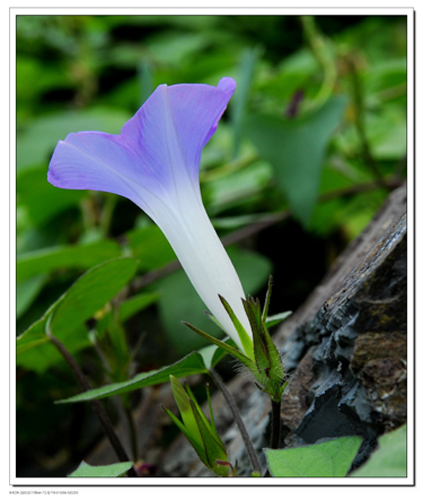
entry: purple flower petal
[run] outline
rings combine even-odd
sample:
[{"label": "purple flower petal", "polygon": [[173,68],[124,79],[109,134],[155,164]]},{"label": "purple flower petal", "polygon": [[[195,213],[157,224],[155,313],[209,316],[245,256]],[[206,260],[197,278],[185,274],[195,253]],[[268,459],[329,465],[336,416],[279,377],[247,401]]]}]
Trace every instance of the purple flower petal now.
[{"label": "purple flower petal", "polygon": [[215,131],[218,123],[235,89],[235,82],[230,78],[223,78],[217,87],[200,84],[182,84],[169,87],[162,85],[158,87],[135,115],[123,127],[120,135],[113,135],[99,132],[81,132],[69,134],[65,140],[58,143],[49,166],[48,181],[55,186],[68,189],[86,189],[110,192],[129,198],[143,209],[150,215],[149,205],[152,198],[177,190],[185,183],[187,175],[194,184],[198,183],[198,174],[202,149]]},{"label": "purple flower petal", "polygon": [[[149,172],[143,172],[136,152],[124,146],[124,143],[119,135],[113,135],[100,132],[79,132],[69,134],[64,141],[59,141],[56,147],[50,163],[48,174],[48,181],[55,186],[67,189],[88,189],[114,193],[128,198],[138,205],[143,204],[141,197],[143,193],[138,180],[142,175],[145,180]],[[153,184],[152,180],[147,180],[146,184]],[[161,189],[158,182],[156,188]]]},{"label": "purple flower petal", "polygon": [[175,174],[182,176],[189,174],[193,180],[197,180],[202,150],[217,128],[217,124],[226,108],[229,101],[235,90],[235,82],[230,78],[223,78],[217,87],[201,84],[181,84],[168,87],[164,85],[160,85],[130,121],[126,123],[121,131],[121,135],[130,147],[139,152],[141,156],[161,178],[161,182],[171,182],[175,180]]}]

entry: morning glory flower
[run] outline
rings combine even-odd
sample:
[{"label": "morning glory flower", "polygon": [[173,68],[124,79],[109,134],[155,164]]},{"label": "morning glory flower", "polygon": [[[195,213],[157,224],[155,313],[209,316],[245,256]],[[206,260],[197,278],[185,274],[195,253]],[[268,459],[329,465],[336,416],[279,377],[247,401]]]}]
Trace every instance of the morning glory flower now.
[{"label": "morning glory flower", "polygon": [[241,299],[245,298],[241,284],[234,268],[206,213],[201,197],[199,182],[199,171],[202,149],[214,133],[221,117],[236,87],[234,80],[227,77],[221,79],[217,87],[201,84],[160,85],[133,117],[123,127],[119,136],[100,132],[84,132],[72,133],[57,144],[49,166],[48,181],[55,186],[67,189],[86,189],[114,193],[128,198],[141,208],[162,230],[175,252],[189,279],[213,316],[241,350],[243,350],[238,334],[219,297],[224,297],[250,337],[252,333]]}]

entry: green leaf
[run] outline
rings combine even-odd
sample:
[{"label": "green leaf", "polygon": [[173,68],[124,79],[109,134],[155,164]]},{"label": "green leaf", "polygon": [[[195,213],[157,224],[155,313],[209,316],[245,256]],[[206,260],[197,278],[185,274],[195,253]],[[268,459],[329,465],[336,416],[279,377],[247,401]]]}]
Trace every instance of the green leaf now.
[{"label": "green leaf", "polygon": [[330,440],[320,443],[302,447],[275,450],[273,449],[265,449],[265,451],[271,475],[275,477],[344,477],[347,473],[363,439],[356,436],[351,436]]},{"label": "green leaf", "polygon": [[118,383],[111,384],[89,391],[83,393],[65,400],[58,401],[58,403],[74,403],[99,399],[116,395],[122,394],[145,387],[168,382],[170,374],[179,379],[193,374],[207,373],[201,354],[194,352],[171,365],[155,370],[138,374],[133,378],[127,381]]},{"label": "green leaf", "polygon": [[[33,325],[23,334],[17,338],[17,349],[16,364],[25,368],[41,374],[45,372],[51,367],[64,362],[61,355],[49,340],[45,334],[46,328],[46,320],[44,319]],[[72,332],[72,335],[63,340],[67,350],[73,354],[91,346],[88,336],[88,332],[85,326],[80,326]]]},{"label": "green leaf", "polygon": [[[16,362],[17,366],[22,366],[29,370],[32,370],[38,373],[43,373],[50,367],[64,361],[62,357],[54,346],[50,342],[46,334],[47,322],[51,313],[58,305],[64,296],[61,296],[48,310],[43,317],[34,323],[23,333],[17,338],[16,345]],[[65,344],[68,350],[72,353],[76,352],[91,345],[88,338],[88,332],[85,326],[81,325],[66,339],[61,339]]]},{"label": "green leaf", "polygon": [[[203,182],[204,187],[202,189],[204,199],[207,200],[207,208],[209,214],[215,216],[223,211],[232,210],[236,212],[239,210],[245,210],[245,205],[249,206],[249,203],[263,196],[263,191],[272,182],[274,175],[273,169],[269,162],[257,158],[256,152],[252,152],[234,161],[219,169],[207,171],[204,175],[205,182]],[[260,219],[262,215],[241,215],[217,220],[213,217],[213,222],[218,222],[215,227],[219,227],[223,229],[239,228],[239,225],[243,225],[250,224]],[[213,175],[217,176],[213,180]],[[231,168],[234,169],[231,173]]]},{"label": "green leaf", "polygon": [[379,446],[372,454],[367,462],[361,467],[352,473],[352,476],[359,477],[407,477],[407,426],[405,425],[393,431],[380,437],[378,441]]},{"label": "green leaf", "polygon": [[278,313],[278,314],[267,317],[265,322],[266,326],[268,329],[280,323],[289,317],[292,313],[292,311],[285,311],[287,312]]},{"label": "green leaf", "polygon": [[162,406],[163,410],[168,414],[172,421],[185,436],[189,441],[201,460],[205,463],[206,457],[202,444],[200,436],[200,441],[196,438],[192,432],[186,427],[184,423],[180,420],[168,409]]},{"label": "green leaf", "polygon": [[203,463],[207,464],[207,457],[205,453],[204,447],[202,442],[195,439],[193,435],[187,428],[171,411],[166,408],[162,406],[163,410],[168,414],[172,421],[185,436],[189,441]]},{"label": "green leaf", "polygon": [[75,190],[59,189],[51,185],[47,180],[47,165],[42,165],[41,167],[23,171],[18,173],[16,179],[17,204],[24,206],[29,219],[33,224],[38,225],[45,223],[51,218],[58,215],[61,211],[71,206],[77,205],[82,198],[87,196],[87,192],[83,190]]},{"label": "green leaf", "polygon": [[44,62],[33,56],[24,55],[17,50],[16,65],[16,109],[29,107],[34,101],[38,103],[40,94],[54,88],[59,89],[63,86],[65,87],[71,85],[71,75],[67,71],[63,71],[59,61],[57,61],[57,65],[50,65],[46,60]]},{"label": "green leaf", "polygon": [[41,290],[47,281],[47,277],[44,275],[38,275],[26,280],[16,284],[16,318],[19,319],[25,312],[38,295]]},{"label": "green leaf", "polygon": [[160,293],[141,293],[121,302],[119,305],[119,318],[121,322],[125,321],[135,314],[149,306],[157,301],[160,297]]},{"label": "green leaf", "polygon": [[17,269],[16,276],[17,282],[23,281],[42,274],[46,274],[59,269],[72,267],[85,269],[111,259],[119,257],[122,255],[121,247],[113,241],[109,240],[103,240],[92,243],[69,246],[61,246],[39,250],[22,254],[17,257]]},{"label": "green leaf", "polygon": [[124,462],[110,465],[92,466],[83,461],[82,461],[76,470],[67,477],[117,477],[121,476],[127,472],[132,466],[132,462]]},{"label": "green leaf", "polygon": [[202,440],[204,452],[206,457],[205,464],[217,474],[226,476],[229,471],[225,468],[221,468],[217,466],[216,461],[217,460],[227,461],[228,459],[224,445],[220,439],[216,432],[212,432],[210,424],[199,407],[191,400],[191,408],[195,418]]},{"label": "green leaf", "polygon": [[267,159],[274,167],[277,182],[289,201],[294,213],[303,224],[307,225],[312,214],[318,196],[321,170],[329,140],[340,120],[347,101],[342,97],[334,97],[325,103],[322,107],[306,116],[290,120],[275,116],[254,115],[246,120],[246,133],[258,150],[263,159]]},{"label": "green leaf", "polygon": [[239,76],[237,79],[237,92],[235,93],[231,109],[231,119],[234,132],[234,159],[238,156],[240,147],[241,135],[241,128],[246,110],[254,72],[261,51],[257,48],[252,49],[248,48],[243,52],[239,67]]},{"label": "green leaf", "polygon": [[220,350],[223,354],[222,358],[223,357],[225,357],[227,353],[222,349],[220,349],[217,345],[213,344],[212,345],[208,345],[198,351],[198,353],[202,356],[205,367],[208,368],[213,367],[213,361],[217,351]]},{"label": "green leaf", "polygon": [[404,157],[407,153],[407,118],[405,110],[400,109],[400,112],[390,111],[386,111],[377,116],[370,116],[367,125],[369,131],[368,138],[373,157],[377,160],[382,161],[397,160]]},{"label": "green leaf", "polygon": [[52,314],[51,324],[50,322],[51,333],[58,338],[64,337],[79,325],[83,323],[90,318],[119,292],[134,275],[136,271],[137,265],[136,261],[131,258],[123,258],[112,260],[93,268],[76,281],[74,285],[67,291],[64,297]]},{"label": "green leaf", "polygon": [[195,54],[202,51],[209,43],[206,35],[202,32],[196,33],[192,33],[188,30],[181,32],[174,32],[170,31],[160,33],[160,36],[151,37],[149,41],[149,50],[159,65],[164,65],[179,66],[187,63],[185,61],[190,61]]},{"label": "green leaf", "polygon": [[46,335],[47,321],[52,334],[58,338],[65,346],[72,353],[90,345],[84,322],[91,317],[102,307],[115,296],[132,277],[137,269],[136,260],[129,258],[119,258],[99,265],[89,270],[76,281],[46,312],[42,317],[17,338],[17,364],[42,373],[50,366],[60,361],[61,357]]}]

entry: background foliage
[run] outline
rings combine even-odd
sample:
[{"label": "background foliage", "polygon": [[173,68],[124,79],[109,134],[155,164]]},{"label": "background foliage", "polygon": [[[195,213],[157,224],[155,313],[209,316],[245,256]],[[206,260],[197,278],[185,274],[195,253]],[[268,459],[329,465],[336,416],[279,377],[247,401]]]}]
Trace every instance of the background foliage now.
[{"label": "background foliage", "polygon": [[[220,334],[203,314],[203,306],[182,271],[176,269],[173,252],[158,228],[130,201],[105,193],[60,190],[46,183],[47,164],[57,142],[71,132],[94,129],[116,134],[159,83],[205,83],[216,85],[222,76],[232,76],[238,88],[214,136],[203,152],[201,177],[205,206],[228,248],[247,293],[262,295],[269,273],[274,275],[273,313],[298,307],[347,243],[360,233],[394,187],[404,180],[406,159],[406,21],[405,17],[325,16],[319,17],[267,16],[18,16],[16,29],[17,197],[17,327],[18,341],[17,394],[18,476],[59,476],[73,471],[102,435],[88,407],[53,404],[80,391],[69,370],[45,338],[45,327],[51,327],[81,364],[95,386],[127,380],[131,376],[170,364],[204,344],[179,322],[183,319],[215,335]],[[124,402],[131,412],[139,402],[140,395]]]}]

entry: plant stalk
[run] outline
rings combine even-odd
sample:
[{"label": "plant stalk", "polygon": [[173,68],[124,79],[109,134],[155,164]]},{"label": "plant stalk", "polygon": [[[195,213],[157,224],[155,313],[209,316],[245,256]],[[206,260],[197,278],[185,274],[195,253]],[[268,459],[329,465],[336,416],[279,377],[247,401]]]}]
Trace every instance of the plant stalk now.
[{"label": "plant stalk", "polygon": [[[130,461],[118,437],[115,432],[113,427],[106,412],[101,404],[98,400],[94,400],[91,402],[94,410],[119,460],[123,462],[127,462]],[[67,363],[71,369],[82,388],[86,391],[91,390],[91,386],[75,359],[61,342],[53,335],[47,331],[47,335]],[[128,471],[128,475],[131,477],[138,477],[138,476],[133,466]]]},{"label": "plant stalk", "polygon": [[261,474],[261,468],[258,456],[242,419],[234,399],[227,389],[218,373],[212,368],[209,368],[209,372],[211,377],[215,383],[221,391],[224,397],[227,402],[232,413],[236,423],[239,429],[252,465],[254,470]]},{"label": "plant stalk", "polygon": [[271,415],[271,440],[270,449],[280,449],[281,429],[281,417],[280,413],[281,409],[281,401],[276,402],[271,398],[271,408],[272,406]]},{"label": "plant stalk", "polygon": [[364,161],[367,164],[379,186],[384,188],[389,189],[381,172],[378,165],[373,156],[371,150],[367,137],[365,126],[364,111],[365,111],[362,85],[356,61],[353,54],[346,57],[346,61],[350,71],[352,88],[352,95],[355,108],[355,127],[361,143],[362,153]]},{"label": "plant stalk", "polygon": [[129,407],[124,406],[124,410],[128,421],[129,433],[131,446],[132,458],[134,463],[136,463],[138,459],[138,450],[137,439],[136,428],[132,413]]}]

